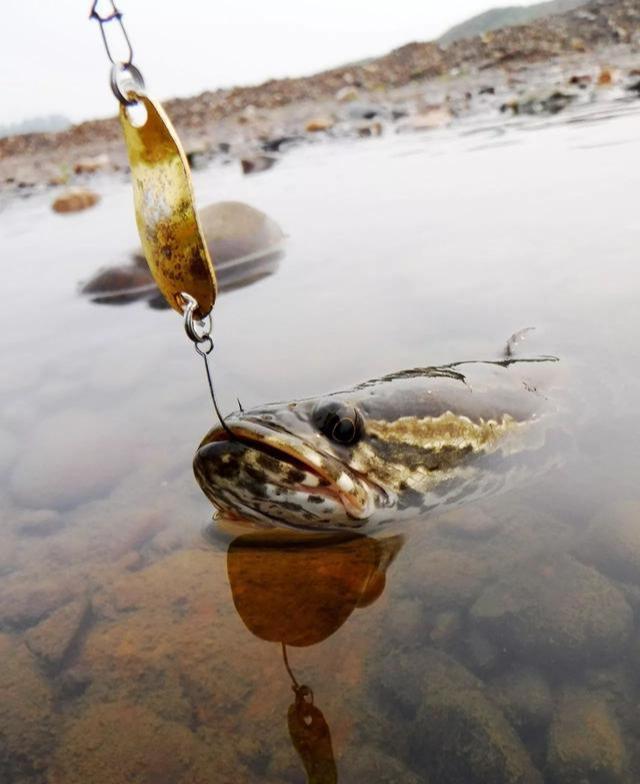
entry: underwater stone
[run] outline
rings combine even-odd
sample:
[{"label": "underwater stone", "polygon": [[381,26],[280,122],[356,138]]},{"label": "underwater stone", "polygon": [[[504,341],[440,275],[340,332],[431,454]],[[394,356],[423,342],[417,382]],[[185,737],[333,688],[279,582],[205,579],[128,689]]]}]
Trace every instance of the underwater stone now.
[{"label": "underwater stone", "polygon": [[24,780],[33,781],[30,777],[35,773],[44,771],[51,749],[53,738],[52,696],[48,685],[37,669],[32,657],[24,646],[9,635],[0,634],[0,696],[0,776],[4,772],[3,782],[16,782]]},{"label": "underwater stone", "polygon": [[499,676],[490,682],[489,690],[492,697],[502,710],[507,718],[516,730],[527,732],[542,729],[547,726],[551,718],[553,710],[553,698],[548,683],[542,674],[533,668],[523,668]]},{"label": "underwater stone", "polygon": [[480,593],[490,572],[488,566],[480,560],[452,549],[436,549],[434,550],[423,550],[415,554],[401,589],[404,594],[419,598],[427,609],[432,611],[461,608],[471,604]]},{"label": "underwater stone", "polygon": [[46,509],[38,510],[25,510],[16,515],[14,519],[14,529],[18,534],[26,536],[44,537],[52,534],[60,530],[64,526],[65,521],[62,515],[54,510]]},{"label": "underwater stone", "polygon": [[107,494],[128,472],[133,460],[131,436],[124,424],[102,413],[77,410],[59,412],[41,422],[27,442],[10,478],[10,489],[16,501],[26,507],[39,509],[46,508],[62,510]]},{"label": "underwater stone", "polygon": [[80,598],[69,603],[55,611],[46,619],[28,631],[24,637],[28,648],[41,662],[45,668],[56,669],[63,663],[64,659],[77,637],[90,611],[90,606],[87,598]]},{"label": "underwater stone", "polygon": [[458,663],[444,655],[431,652],[425,658],[422,682],[422,700],[415,722],[414,745],[428,772],[438,784],[517,784],[541,784],[541,776],[534,766],[524,746],[504,716],[487,697],[482,683]]},{"label": "underwater stone", "polygon": [[589,527],[585,541],[579,550],[578,558],[593,565],[600,571],[614,579],[639,584],[640,580],[640,504],[627,502],[619,504],[605,514],[598,514]]},{"label": "underwater stone", "polygon": [[386,710],[394,711],[409,733],[413,755],[418,761],[419,769],[426,771],[427,780],[445,784],[541,784],[541,778],[522,743],[502,713],[489,698],[482,682],[450,656],[432,649],[423,649],[408,653],[392,652],[378,664],[375,674],[376,687]]},{"label": "underwater stone", "polygon": [[32,576],[13,575],[3,580],[0,592],[0,628],[22,629],[36,624],[47,615],[77,596],[83,589],[82,582],[74,578],[68,578],[58,575],[37,579]]},{"label": "underwater stone", "polygon": [[49,784],[111,784],[124,781],[140,784],[197,784],[214,781],[226,784],[250,784],[251,778],[238,761],[229,754],[224,758],[221,748],[212,748],[184,726],[161,718],[146,708],[125,702],[116,701],[103,704],[90,704],[76,721],[69,722],[67,730],[56,750],[48,780]]},{"label": "underwater stone", "polygon": [[338,780],[358,782],[371,782],[371,784],[428,784],[428,780],[407,768],[401,761],[380,750],[370,746],[360,746],[355,749],[347,751],[342,757],[338,766]]},{"label": "underwater stone", "polygon": [[471,618],[500,645],[524,658],[542,665],[587,663],[619,658],[633,628],[633,613],[621,592],[597,571],[581,564],[568,555],[545,557],[521,566],[486,589],[471,609]]},{"label": "underwater stone", "polygon": [[616,784],[625,781],[626,753],[619,725],[605,702],[585,692],[568,690],[563,696],[555,713],[549,734],[548,759],[548,771],[555,784]]}]

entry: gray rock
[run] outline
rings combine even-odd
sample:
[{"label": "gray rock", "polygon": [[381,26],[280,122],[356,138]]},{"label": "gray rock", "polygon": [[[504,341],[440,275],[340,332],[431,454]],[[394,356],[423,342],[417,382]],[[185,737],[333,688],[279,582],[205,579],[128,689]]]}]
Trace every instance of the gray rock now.
[{"label": "gray rock", "polygon": [[503,525],[501,521],[487,513],[476,505],[453,510],[441,516],[438,520],[441,530],[445,533],[465,539],[478,540],[488,539],[500,531]]},{"label": "gray rock", "polygon": [[[428,784],[429,779],[410,770],[399,759],[372,746],[360,746],[356,749],[347,751],[343,756],[338,767],[338,780],[350,782],[369,782],[373,784]],[[393,752],[393,747],[389,750]]]},{"label": "gray rock", "polygon": [[39,771],[44,775],[47,759],[53,745],[53,733],[54,721],[52,696],[49,686],[36,667],[32,657],[24,646],[9,635],[0,634],[0,692],[2,699],[0,706],[0,773],[4,773],[3,782],[35,781],[34,773]]},{"label": "gray rock", "polygon": [[617,580],[640,584],[640,503],[620,503],[606,513],[598,514],[589,527],[585,540],[579,550],[578,556],[584,561],[592,564],[600,571]]},{"label": "gray rock", "polygon": [[619,658],[630,636],[633,625],[633,613],[621,592],[597,571],[581,564],[568,555],[545,557],[520,566],[485,590],[471,609],[471,618],[500,645],[522,657],[549,666],[559,663],[572,665]]},{"label": "gray rock", "polygon": [[417,760],[414,767],[424,773],[429,781],[447,784],[541,784],[541,778],[522,743],[502,713],[488,697],[484,685],[470,672],[446,654],[430,649],[421,649],[410,654],[393,652],[379,663],[375,679],[386,709],[400,713],[409,730],[413,757]]},{"label": "gray rock", "polygon": [[84,586],[76,579],[59,575],[47,576],[38,579],[20,574],[4,578],[0,595],[0,628],[22,629],[35,625],[48,615],[80,594]]},{"label": "gray rock", "polygon": [[60,513],[50,509],[42,509],[38,510],[25,510],[21,512],[15,517],[13,526],[16,533],[26,536],[45,537],[57,532],[64,526],[65,522],[64,518]]},{"label": "gray rock", "polygon": [[60,510],[76,506],[82,502],[104,496],[129,472],[133,458],[130,436],[123,424],[104,415],[86,411],[68,410],[54,415],[40,423],[27,442],[23,453],[10,476],[10,489],[17,502],[26,507],[37,509],[48,508]]},{"label": "gray rock", "polygon": [[522,668],[499,676],[490,682],[489,689],[491,695],[515,729],[521,732],[528,732],[544,729],[550,722],[553,710],[553,698],[548,683],[542,674],[533,668]]},{"label": "gray rock", "polygon": [[63,664],[65,657],[73,645],[90,613],[90,606],[87,598],[80,598],[69,603],[54,612],[50,616],[28,631],[24,637],[28,648],[40,661],[45,668],[55,670]]},{"label": "gray rock", "polygon": [[242,202],[226,201],[211,204],[199,211],[199,218],[210,251],[216,265],[223,265],[228,262],[257,252],[266,250],[280,245],[284,239],[284,233],[278,224],[261,211]]},{"label": "gray rock", "polygon": [[265,171],[270,169],[277,163],[278,159],[274,157],[265,155],[257,155],[251,158],[244,158],[240,161],[243,174],[253,174]]},{"label": "gray rock", "polygon": [[483,677],[487,674],[495,670],[500,661],[500,654],[496,646],[483,634],[476,629],[472,629],[464,640],[463,653],[464,662],[468,668],[477,674]]},{"label": "gray rock", "polygon": [[606,703],[586,692],[568,691],[563,696],[555,713],[549,734],[548,755],[548,772],[554,784],[621,784],[625,779],[627,757],[623,739],[617,722]]},{"label": "gray rock", "polygon": [[420,599],[428,610],[441,610],[462,608],[471,604],[480,593],[489,575],[489,568],[484,562],[471,556],[452,549],[423,549],[415,554],[401,589],[403,593]]}]

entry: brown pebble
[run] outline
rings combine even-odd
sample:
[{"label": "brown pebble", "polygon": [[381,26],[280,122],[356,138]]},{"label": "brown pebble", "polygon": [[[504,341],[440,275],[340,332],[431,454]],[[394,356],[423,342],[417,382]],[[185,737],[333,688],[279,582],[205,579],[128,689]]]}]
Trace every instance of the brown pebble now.
[{"label": "brown pebble", "polygon": [[99,196],[95,193],[88,190],[74,189],[66,192],[54,200],[52,207],[54,211],[60,213],[77,212],[94,206],[99,200]]}]

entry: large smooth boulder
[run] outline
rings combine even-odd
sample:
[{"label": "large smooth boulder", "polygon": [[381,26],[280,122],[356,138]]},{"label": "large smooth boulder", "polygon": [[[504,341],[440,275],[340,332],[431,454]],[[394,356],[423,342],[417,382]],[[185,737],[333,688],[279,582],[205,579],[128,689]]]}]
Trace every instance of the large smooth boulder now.
[{"label": "large smooth boulder", "polygon": [[633,629],[633,612],[622,593],[597,571],[580,563],[568,555],[543,557],[520,566],[485,589],[471,609],[471,619],[499,645],[511,653],[542,666],[573,665],[617,659],[621,657]]}]

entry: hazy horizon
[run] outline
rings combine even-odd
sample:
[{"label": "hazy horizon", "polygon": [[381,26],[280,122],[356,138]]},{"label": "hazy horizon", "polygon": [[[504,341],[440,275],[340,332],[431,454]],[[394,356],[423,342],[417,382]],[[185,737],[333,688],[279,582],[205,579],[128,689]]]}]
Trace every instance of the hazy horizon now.
[{"label": "hazy horizon", "polygon": [[[417,0],[396,0],[391,14],[387,5],[370,6],[359,0],[353,0],[347,8],[341,0],[311,0],[303,6],[293,0],[272,0],[267,11],[257,0],[220,0],[214,8],[205,0],[183,0],[179,7],[171,3],[144,3],[122,0],[118,3],[135,50],[134,62],[141,68],[151,93],[159,98],[184,97],[219,88],[258,83],[274,78],[301,76],[381,54],[411,41],[425,41],[439,37],[451,26],[496,5],[529,5],[528,0],[494,4],[485,0],[456,0],[453,4],[421,2]],[[96,22],[88,20],[91,2],[57,0],[53,5],[38,0],[5,0],[0,45],[3,76],[0,127],[42,116],[62,114],[74,122],[115,114],[115,100],[108,86],[109,65]]]}]

